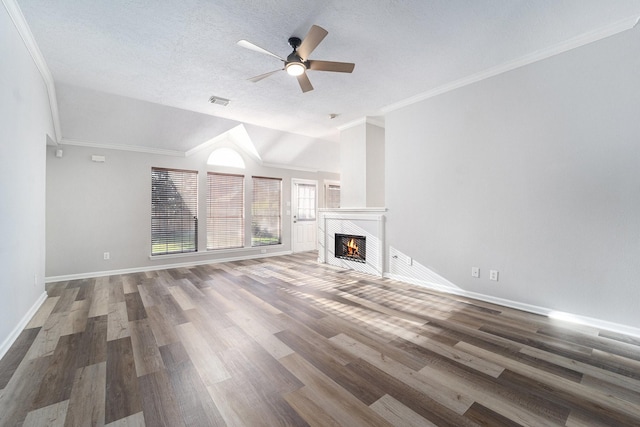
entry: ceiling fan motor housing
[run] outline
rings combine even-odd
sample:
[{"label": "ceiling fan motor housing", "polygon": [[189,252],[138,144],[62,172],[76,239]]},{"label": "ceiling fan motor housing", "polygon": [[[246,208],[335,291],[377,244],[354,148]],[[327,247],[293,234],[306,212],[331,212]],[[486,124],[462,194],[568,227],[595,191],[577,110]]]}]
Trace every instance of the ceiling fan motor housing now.
[{"label": "ceiling fan motor housing", "polygon": [[294,53],[301,44],[301,39],[297,37],[291,37],[288,40],[288,44],[294,49]]}]

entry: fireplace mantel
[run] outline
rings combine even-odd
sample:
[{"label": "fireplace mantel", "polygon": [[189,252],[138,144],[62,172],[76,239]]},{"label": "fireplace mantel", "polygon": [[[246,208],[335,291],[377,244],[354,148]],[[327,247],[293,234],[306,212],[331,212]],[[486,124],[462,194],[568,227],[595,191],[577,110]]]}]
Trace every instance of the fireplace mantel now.
[{"label": "fireplace mantel", "polygon": [[[383,276],[384,244],[384,214],[387,208],[342,208],[338,209],[319,209],[318,232],[319,262],[359,271],[379,276]],[[335,233],[342,234],[349,234],[366,236],[366,248],[367,258],[365,263],[347,260],[335,257],[334,251]]]}]

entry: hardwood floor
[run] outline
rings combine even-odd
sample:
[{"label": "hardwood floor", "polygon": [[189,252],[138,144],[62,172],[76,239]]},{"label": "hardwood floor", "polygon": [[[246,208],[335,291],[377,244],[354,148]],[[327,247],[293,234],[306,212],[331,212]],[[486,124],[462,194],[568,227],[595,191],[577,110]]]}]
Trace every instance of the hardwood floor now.
[{"label": "hardwood floor", "polygon": [[55,426],[305,426],[429,426],[515,425],[622,426],[640,425],[640,339],[566,323],[510,309],[315,263],[314,253],[48,284],[48,298],[0,363],[0,426]]}]

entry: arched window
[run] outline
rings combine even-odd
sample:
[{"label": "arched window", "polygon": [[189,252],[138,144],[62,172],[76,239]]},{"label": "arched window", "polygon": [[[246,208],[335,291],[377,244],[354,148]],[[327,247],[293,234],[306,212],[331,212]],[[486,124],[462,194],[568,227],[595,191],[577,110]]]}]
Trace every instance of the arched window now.
[{"label": "arched window", "polygon": [[210,165],[232,167],[236,168],[245,169],[245,165],[244,161],[240,155],[234,150],[230,148],[223,147],[215,150],[211,153],[207,161],[207,164]]}]

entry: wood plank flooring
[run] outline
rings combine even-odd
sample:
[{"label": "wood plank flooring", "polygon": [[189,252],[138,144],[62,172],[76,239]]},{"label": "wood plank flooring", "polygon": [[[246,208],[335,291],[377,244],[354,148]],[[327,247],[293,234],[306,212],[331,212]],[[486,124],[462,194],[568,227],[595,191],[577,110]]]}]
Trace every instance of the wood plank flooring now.
[{"label": "wood plank flooring", "polygon": [[295,255],[48,284],[48,298],[0,363],[0,426],[337,426],[556,426],[640,426],[640,339],[573,324],[316,263],[315,252]]}]

